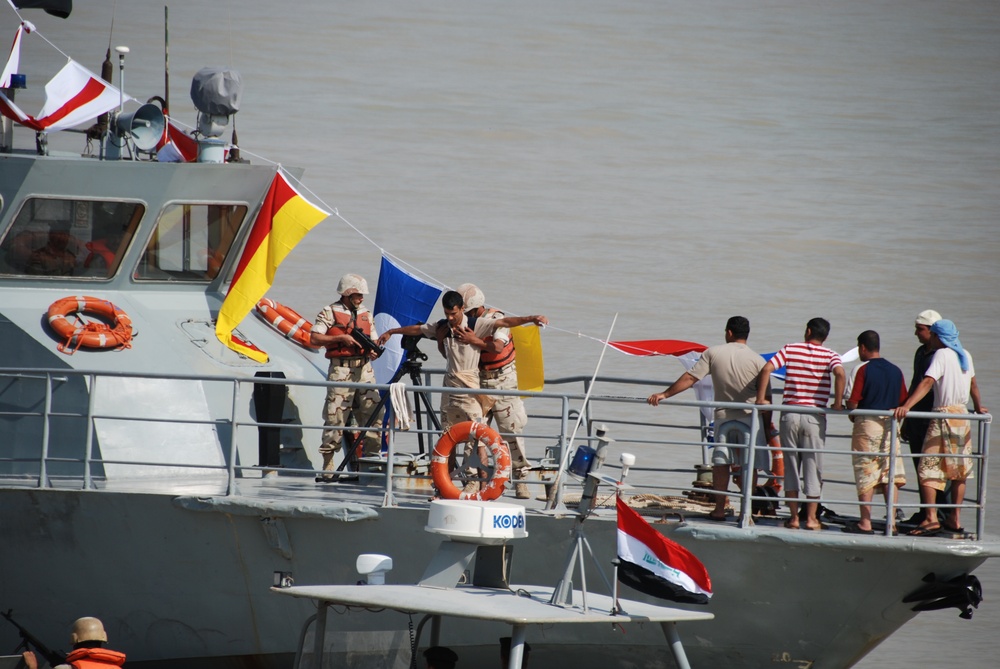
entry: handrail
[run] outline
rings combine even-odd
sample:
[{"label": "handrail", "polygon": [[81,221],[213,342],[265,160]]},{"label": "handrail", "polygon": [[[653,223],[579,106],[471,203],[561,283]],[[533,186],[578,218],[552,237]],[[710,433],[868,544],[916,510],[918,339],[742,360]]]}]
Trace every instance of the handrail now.
[{"label": "handrail", "polygon": [[[289,424],[255,421],[243,405],[246,384],[273,384],[325,390],[330,387],[371,388],[362,384],[264,377],[180,374],[139,374],[110,371],[51,369],[0,369],[0,378],[27,383],[45,382],[40,411],[36,405],[18,410],[0,410],[0,420],[39,419],[41,423],[37,463],[39,489],[52,486],[50,465],[80,462],[84,489],[95,489],[94,466],[129,465],[140,467],[175,467],[225,471],[225,496],[241,496],[239,480],[250,472],[267,471],[270,467],[239,465],[241,444],[240,428],[288,428]],[[228,443],[223,446],[227,461],[222,465],[203,463],[160,463],[95,457],[94,437],[99,420],[229,427]],[[135,378],[155,380],[190,381],[231,386],[231,396],[224,416],[190,417],[119,415],[96,407],[97,386],[106,378]],[[582,401],[586,393],[548,391],[517,393],[534,403],[556,402],[559,407],[548,413],[535,415],[523,437],[534,440],[555,437],[554,462],[569,463],[570,438],[569,429],[576,413],[571,404]],[[672,398],[660,404],[668,408],[717,409],[738,409],[750,412],[750,430],[747,461],[752,463],[756,450],[775,451],[770,445],[757,446],[758,432],[763,428],[760,412],[769,411],[856,417],[864,416],[887,417],[892,412],[871,410],[835,411],[829,409],[778,404],[756,405]],[[649,420],[646,413],[643,420],[608,418],[599,420],[629,429],[645,429],[643,438],[629,436],[619,441],[639,447],[665,447],[672,450],[699,447],[703,455],[710,444],[704,439],[677,439],[678,433],[703,429],[703,425],[666,423]],[[977,539],[984,534],[991,415],[971,414],[948,416],[965,420],[976,426],[972,458],[978,477],[974,499],[958,504],[933,505],[943,508],[975,508]],[[662,382],[599,376],[600,382],[644,387],[638,396],[591,393],[587,410],[587,433],[576,437],[581,444],[593,439],[588,430],[595,417],[610,405],[644,405],[646,389]],[[53,419],[84,418],[86,427],[82,440],[82,457],[74,458],[52,453]],[[367,473],[371,478],[384,477],[383,506],[395,505],[393,463],[401,452],[398,430],[391,426],[366,428],[387,435],[386,473]],[[74,378],[80,378],[89,389],[85,407],[73,412],[55,404],[54,388],[68,383]],[[743,509],[750,509],[754,501],[766,501],[774,498],[753,494],[750,484],[752,467],[742,467],[741,493],[716,493],[740,500]],[[442,393],[503,396],[511,393],[500,390],[454,388],[429,384],[407,390],[437,395]],[[642,485],[645,489],[686,492],[692,487],[664,480]],[[849,461],[854,452],[829,442],[822,453]],[[332,429],[320,423],[318,415],[314,420],[301,419],[294,427],[305,432]],[[558,491],[564,483],[572,483],[561,465],[546,484]],[[897,505],[890,494],[884,502],[870,501],[871,508],[884,507],[887,518],[894,518]],[[586,391],[591,377],[579,376],[548,380],[547,385],[581,383]],[[856,499],[833,498],[825,495],[815,502],[842,505],[861,505]],[[872,454],[876,457],[889,457],[889,481],[895,481],[896,456]],[[940,418],[939,412],[909,412],[910,418]],[[632,469],[644,472],[679,472],[662,466]],[[0,458],[0,465],[28,462],[22,457]],[[891,444],[897,439],[898,425],[893,419],[889,425]],[[738,519],[743,528],[753,523],[748,512]],[[409,434],[434,435],[434,429],[414,429]],[[556,422],[555,433],[545,428],[544,418]],[[310,470],[284,468],[284,473],[315,473]],[[850,436],[828,432],[828,442]],[[901,453],[901,457],[931,457],[924,454]],[[560,495],[552,495],[548,506],[555,506]],[[925,508],[923,503],[905,503],[910,508]],[[0,485],[4,485],[5,476],[0,468]],[[388,385],[378,385],[378,390],[388,391]],[[424,372],[429,382],[434,372]],[[885,533],[891,533],[891,523],[887,523]],[[355,428],[333,427],[344,431]],[[415,411],[423,410],[418,402]]]}]

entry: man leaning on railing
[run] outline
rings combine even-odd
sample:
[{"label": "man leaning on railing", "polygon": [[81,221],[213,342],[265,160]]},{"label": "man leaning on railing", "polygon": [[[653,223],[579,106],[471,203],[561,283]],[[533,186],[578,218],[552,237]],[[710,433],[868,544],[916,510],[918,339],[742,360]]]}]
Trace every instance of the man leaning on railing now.
[{"label": "man leaning on railing", "polygon": [[[908,534],[916,536],[929,536],[939,533],[943,526],[938,521],[934,505],[937,491],[944,490],[950,480],[952,504],[957,505],[945,515],[943,527],[950,532],[959,533],[964,531],[960,523],[960,505],[964,498],[967,480],[973,472],[971,429],[970,420],[945,416],[931,420],[925,438],[918,473],[921,501],[925,505],[926,515],[920,525]],[[902,420],[916,403],[933,390],[935,399],[933,411],[945,414],[968,414],[967,405],[971,398],[976,413],[985,414],[989,411],[982,405],[971,353],[964,349],[958,337],[959,333],[952,321],[943,319],[930,326],[931,337],[928,346],[935,351],[924,377],[903,405],[895,410],[895,418]]]}]

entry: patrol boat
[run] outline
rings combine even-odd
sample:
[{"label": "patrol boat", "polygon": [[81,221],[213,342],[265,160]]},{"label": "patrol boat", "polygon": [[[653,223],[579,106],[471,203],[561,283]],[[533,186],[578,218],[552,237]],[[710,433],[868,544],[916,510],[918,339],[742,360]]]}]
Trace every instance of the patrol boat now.
[{"label": "patrol boat", "polygon": [[[236,159],[235,147],[221,137],[226,93],[206,107],[194,162],[184,161],[184,140],[156,106],[118,103],[119,93],[71,64],[58,77],[99,94],[29,117],[15,103],[16,77],[7,78],[0,107],[7,118],[0,157],[0,428],[6,436],[0,456],[1,607],[42,642],[57,648],[71,622],[83,615],[99,616],[131,667],[291,667],[299,623],[315,610],[308,601],[271,594],[274,573],[301,583],[352,583],[357,553],[428,555],[437,541],[422,530],[430,496],[428,454],[439,436],[424,409],[443,391],[438,369],[411,369],[411,388],[424,422],[407,432],[386,428],[386,455],[357,463],[356,480],[316,484],[327,361],[253,315],[241,321],[233,335],[269,355],[267,363],[236,353],[216,337],[216,319],[278,169]],[[972,571],[1000,551],[998,540],[982,536],[989,416],[973,416],[979,486],[965,512],[977,522],[968,534],[938,537],[868,536],[786,530],[774,515],[712,523],[706,518],[693,468],[644,468],[626,494],[662,534],[696,554],[712,575],[714,595],[707,607],[680,605],[715,617],[688,623],[687,654],[693,666],[766,667],[776,662],[817,668],[851,666],[921,610],[952,607],[969,617],[981,600]],[[707,434],[691,407],[708,408],[708,402],[667,402],[696,420],[636,421],[628,413],[643,401],[628,384],[663,384],[663,380],[581,378],[549,381],[549,391],[533,394],[528,447],[537,459],[530,500],[519,500],[533,527],[508,564],[511,582],[556,582],[579,517],[570,507],[584,488],[568,471],[582,445],[598,446],[597,423],[607,422],[616,440],[607,453],[633,445],[706,462]],[[585,630],[544,628],[526,637],[540,666],[660,667],[665,653],[660,629],[640,628],[625,636],[611,624]],[[401,644],[399,634],[368,618],[350,617],[331,640],[344,666],[365,667],[371,648]],[[598,501],[587,530],[595,561],[606,566],[615,558],[616,514]],[[58,126],[89,124],[98,111],[89,101],[102,100],[101,111],[123,109],[91,135],[92,150],[56,151]],[[442,640],[466,656],[493,656],[497,639],[460,631]],[[822,504],[841,510],[857,509],[853,486],[827,486]],[[418,582],[421,567],[401,559],[393,573],[400,583]],[[0,624],[0,645],[17,647],[16,629]],[[849,458],[844,440],[830,444],[829,457]],[[751,508],[749,492],[735,504]]]}]

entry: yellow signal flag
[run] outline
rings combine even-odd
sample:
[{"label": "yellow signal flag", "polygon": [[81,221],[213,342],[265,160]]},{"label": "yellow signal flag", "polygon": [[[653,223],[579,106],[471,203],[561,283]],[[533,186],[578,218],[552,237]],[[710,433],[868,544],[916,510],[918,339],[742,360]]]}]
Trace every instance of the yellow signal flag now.
[{"label": "yellow signal flag", "polygon": [[518,381],[518,389],[526,391],[541,391],[544,387],[544,367],[542,345],[539,327],[534,325],[529,326],[514,327],[510,330],[516,351],[516,358]]}]

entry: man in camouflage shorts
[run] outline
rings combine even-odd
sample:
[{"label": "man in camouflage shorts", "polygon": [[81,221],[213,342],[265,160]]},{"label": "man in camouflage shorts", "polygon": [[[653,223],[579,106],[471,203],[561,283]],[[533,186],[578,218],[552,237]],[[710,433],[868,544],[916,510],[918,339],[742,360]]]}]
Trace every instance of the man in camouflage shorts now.
[{"label": "man in camouflage shorts", "polygon": [[[371,314],[361,301],[368,292],[366,280],[358,274],[347,274],[341,278],[337,289],[341,296],[338,301],[325,307],[317,316],[310,335],[311,344],[326,347],[326,356],[330,361],[327,381],[375,384],[376,380],[370,362],[378,356],[374,351],[367,354],[350,333],[356,328],[373,340],[377,338]],[[344,428],[353,412],[353,423],[363,425],[369,421],[380,397],[376,388],[364,389],[332,387],[328,389],[324,413],[324,424],[333,428],[324,430],[320,452],[323,458],[323,472],[335,470],[334,455],[340,449]],[[369,431],[364,434],[364,455],[375,455],[381,451],[380,432]],[[316,480],[333,481],[332,475],[323,475]]]},{"label": "man in camouflage shorts", "polygon": [[[495,419],[500,435],[509,445],[515,482],[526,478],[527,472],[531,465],[527,458],[524,441],[521,436],[527,423],[527,414],[520,396],[514,394],[502,396],[492,396],[496,401],[486,413],[486,422]],[[485,339],[487,346],[481,353],[479,365],[480,387],[485,389],[506,390],[515,392],[519,389],[515,359],[516,353],[509,328],[501,328]],[[484,294],[475,284],[467,283],[458,286],[458,291],[464,298],[464,307],[469,318],[495,320],[504,318],[505,314],[499,310],[486,308]],[[531,497],[526,483],[515,483],[515,496],[521,500]]]}]

